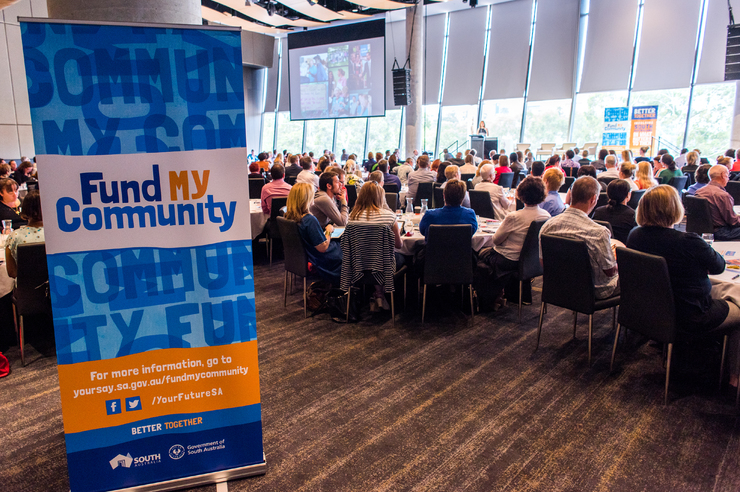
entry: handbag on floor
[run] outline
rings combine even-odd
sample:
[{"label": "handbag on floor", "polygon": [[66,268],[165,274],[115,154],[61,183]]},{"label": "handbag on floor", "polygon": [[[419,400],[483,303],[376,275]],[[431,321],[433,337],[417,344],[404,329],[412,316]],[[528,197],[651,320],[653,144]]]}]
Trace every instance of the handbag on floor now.
[{"label": "handbag on floor", "polygon": [[7,376],[10,372],[10,366],[8,361],[6,357],[1,353],[0,354],[0,378]]}]

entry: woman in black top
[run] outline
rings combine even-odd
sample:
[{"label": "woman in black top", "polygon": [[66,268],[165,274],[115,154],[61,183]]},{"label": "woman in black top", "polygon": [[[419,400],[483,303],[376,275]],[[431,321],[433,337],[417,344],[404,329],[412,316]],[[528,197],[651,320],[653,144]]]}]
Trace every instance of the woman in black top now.
[{"label": "woman in black top", "polygon": [[27,222],[21,218],[18,212],[19,201],[18,200],[18,184],[12,179],[8,178],[0,179],[0,220],[12,220],[12,228],[16,229],[23,225],[26,225]]},{"label": "woman in black top", "polygon": [[630,232],[637,224],[635,220],[635,211],[625,204],[629,201],[631,194],[631,188],[628,182],[622,179],[615,179],[608,184],[607,189],[607,194],[609,201],[607,205],[597,208],[594,212],[593,219],[608,222],[612,227],[615,239],[625,243]]},{"label": "woman in black top", "polygon": [[485,125],[485,123],[484,121],[480,121],[479,126],[477,131],[478,135],[487,136],[488,136],[489,133]]},{"label": "woman in black top", "polygon": [[33,171],[33,164],[29,161],[23,161],[20,165],[12,175],[12,177],[16,182],[19,186],[25,183],[31,179],[31,174]]}]

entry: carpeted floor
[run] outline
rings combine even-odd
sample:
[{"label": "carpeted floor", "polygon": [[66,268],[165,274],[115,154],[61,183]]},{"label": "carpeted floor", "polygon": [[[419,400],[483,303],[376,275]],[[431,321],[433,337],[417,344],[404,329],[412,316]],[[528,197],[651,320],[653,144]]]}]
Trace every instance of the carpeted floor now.
[{"label": "carpeted floor", "polygon": [[[259,349],[265,452],[269,469],[264,476],[230,482],[230,491],[361,490],[585,491],[598,490],[735,491],[740,489],[740,429],[729,391],[720,396],[716,391],[717,347],[705,346],[679,350],[668,406],[661,405],[664,371],[660,350],[633,334],[618,350],[616,370],[610,376],[611,311],[595,316],[594,366],[588,368],[586,350],[587,318],[581,315],[577,340],[572,340],[572,313],[550,306],[539,351],[534,352],[539,301],[525,308],[523,324],[517,324],[515,307],[476,316],[473,326],[460,311],[460,296],[441,288],[429,300],[428,322],[422,327],[412,294],[408,311],[399,313],[393,329],[389,315],[365,313],[361,323],[345,325],[332,322],[326,314],[304,320],[300,293],[290,297],[287,309],[282,306],[283,268],[278,260],[270,270],[257,255],[256,278]],[[7,352],[14,372],[0,382],[0,491],[68,491],[68,484],[55,358],[42,358],[30,348],[32,364],[22,368],[17,348]],[[215,485],[198,489],[214,491]]]}]

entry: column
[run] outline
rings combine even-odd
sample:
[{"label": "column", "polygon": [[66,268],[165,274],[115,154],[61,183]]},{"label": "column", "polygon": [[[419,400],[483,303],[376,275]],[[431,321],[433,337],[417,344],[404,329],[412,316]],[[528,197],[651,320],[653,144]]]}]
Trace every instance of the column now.
[{"label": "column", "polygon": [[156,23],[181,24],[202,24],[201,7],[201,0],[47,0],[49,18],[56,19],[94,21]]},{"label": "column", "polygon": [[424,3],[418,0],[416,6],[407,8],[406,15],[406,45],[410,47],[409,53],[411,74],[410,81],[410,101],[406,109],[405,138],[405,153],[401,157],[412,156],[415,149],[421,151],[423,132],[423,82],[424,68],[423,64],[424,16]]}]

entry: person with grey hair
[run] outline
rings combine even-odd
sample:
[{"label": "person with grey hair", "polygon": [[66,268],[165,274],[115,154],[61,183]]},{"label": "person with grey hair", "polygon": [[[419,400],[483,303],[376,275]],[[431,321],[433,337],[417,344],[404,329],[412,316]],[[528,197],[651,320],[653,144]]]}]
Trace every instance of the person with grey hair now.
[{"label": "person with grey hair", "polygon": [[506,197],[502,187],[493,183],[496,174],[493,165],[487,164],[480,169],[481,182],[474,187],[475,191],[485,191],[489,193],[494,211],[495,219],[499,220],[503,220],[508,213],[512,202]]},{"label": "person with grey hair", "polygon": [[599,178],[612,178],[619,179],[619,170],[616,165],[617,161],[616,156],[612,155],[605,156],[604,162],[607,170],[598,175]]},{"label": "person with grey hair", "polygon": [[477,153],[475,149],[471,149],[469,154],[473,156],[474,165],[479,165],[482,161],[482,159],[481,158],[477,156]]},{"label": "person with grey hair", "polygon": [[710,182],[705,186],[696,191],[695,196],[706,199],[710,205],[715,240],[722,241],[734,241],[740,239],[740,217],[733,211],[734,201],[732,197],[725,189],[725,187],[729,181],[729,171],[726,166],[720,165],[716,165],[710,168],[709,173]]}]

